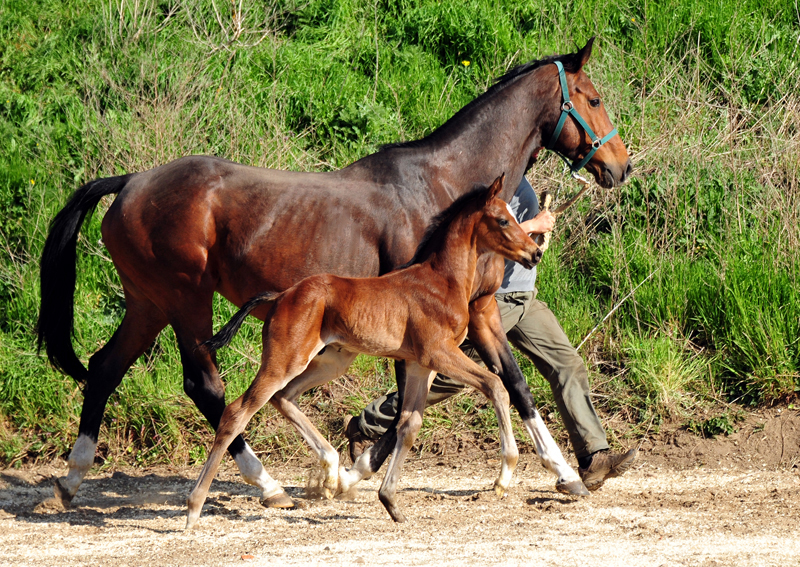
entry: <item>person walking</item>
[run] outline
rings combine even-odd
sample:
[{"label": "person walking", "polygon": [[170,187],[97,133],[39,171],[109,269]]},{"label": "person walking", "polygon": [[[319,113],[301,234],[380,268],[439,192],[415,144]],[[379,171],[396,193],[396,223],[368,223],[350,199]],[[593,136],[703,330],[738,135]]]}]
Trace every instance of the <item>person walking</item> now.
[{"label": "person walking", "polygon": [[[589,491],[598,490],[607,479],[619,476],[628,470],[636,460],[638,452],[635,448],[623,453],[611,452],[605,432],[592,404],[587,370],[582,359],[567,337],[555,316],[545,303],[536,298],[536,267],[528,269],[512,261],[506,261],[502,284],[495,295],[504,328],[510,343],[529,358],[549,383],[578,461],[578,473]],[[354,461],[390,427],[398,411],[398,392],[392,392],[373,401],[365,407],[359,416],[347,416],[345,420],[345,434],[348,440],[350,457]],[[524,176],[509,204],[512,213],[526,232],[533,234],[542,234],[553,230],[556,218],[548,211],[540,212],[537,196],[530,184]],[[435,377],[426,401],[426,406],[434,405],[460,392],[465,386],[440,374]],[[471,358],[480,363],[480,357],[466,339],[460,348]]]}]

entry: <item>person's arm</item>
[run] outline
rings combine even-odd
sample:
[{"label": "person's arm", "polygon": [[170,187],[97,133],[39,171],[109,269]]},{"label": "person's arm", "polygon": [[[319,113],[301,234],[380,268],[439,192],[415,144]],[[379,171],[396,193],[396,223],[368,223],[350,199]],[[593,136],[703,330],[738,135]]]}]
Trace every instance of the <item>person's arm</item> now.
[{"label": "person's arm", "polygon": [[533,218],[519,224],[527,234],[541,234],[552,231],[555,224],[555,216],[549,211],[542,211]]}]

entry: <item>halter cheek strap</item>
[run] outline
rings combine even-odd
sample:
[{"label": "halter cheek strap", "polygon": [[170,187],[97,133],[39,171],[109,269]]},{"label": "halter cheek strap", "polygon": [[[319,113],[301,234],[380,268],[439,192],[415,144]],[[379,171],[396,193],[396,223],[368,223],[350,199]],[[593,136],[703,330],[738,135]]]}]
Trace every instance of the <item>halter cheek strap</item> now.
[{"label": "halter cheek strap", "polygon": [[[618,133],[616,127],[601,139],[596,135],[588,124],[581,116],[570,99],[563,64],[559,61],[554,62],[558,69],[559,77],[562,93],[563,102],[561,106],[561,114],[555,129],[548,143],[544,148],[554,151],[567,165],[570,169],[571,173],[574,175],[588,163],[596,151]],[[553,148],[560,135],[568,115],[571,115],[582,127],[592,140],[592,148],[586,156],[580,161],[576,160],[571,163],[568,158]]]}]

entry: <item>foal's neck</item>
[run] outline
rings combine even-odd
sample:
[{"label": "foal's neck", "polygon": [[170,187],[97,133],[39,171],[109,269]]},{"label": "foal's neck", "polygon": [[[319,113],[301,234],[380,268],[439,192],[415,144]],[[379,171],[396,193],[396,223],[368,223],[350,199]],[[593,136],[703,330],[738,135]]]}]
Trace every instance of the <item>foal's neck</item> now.
[{"label": "foal's neck", "polygon": [[462,215],[453,220],[439,249],[432,253],[425,263],[441,278],[447,281],[451,289],[456,288],[462,289],[465,296],[469,297],[477,267],[478,253],[476,229],[482,215],[482,211],[478,211],[471,214]]}]

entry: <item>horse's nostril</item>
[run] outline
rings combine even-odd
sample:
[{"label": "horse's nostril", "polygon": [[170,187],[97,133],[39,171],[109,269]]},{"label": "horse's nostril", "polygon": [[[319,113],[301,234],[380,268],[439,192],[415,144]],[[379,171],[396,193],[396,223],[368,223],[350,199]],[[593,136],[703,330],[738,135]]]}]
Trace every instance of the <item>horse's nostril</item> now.
[{"label": "horse's nostril", "polygon": [[534,263],[538,263],[541,259],[543,255],[543,250],[539,249],[534,253],[533,258]]}]

